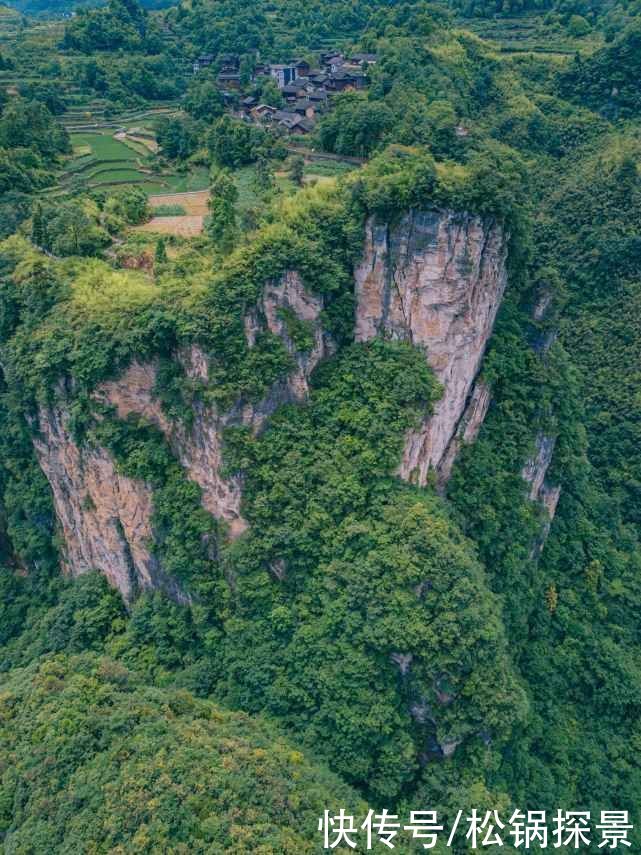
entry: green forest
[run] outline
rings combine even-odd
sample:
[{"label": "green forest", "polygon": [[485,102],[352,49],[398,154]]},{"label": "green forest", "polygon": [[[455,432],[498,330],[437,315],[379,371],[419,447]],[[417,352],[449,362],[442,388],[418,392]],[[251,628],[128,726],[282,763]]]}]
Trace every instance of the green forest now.
[{"label": "green forest", "polygon": [[[386,0],[183,0],[176,4],[115,0],[100,4],[31,0],[0,8],[0,848],[8,855],[158,855],[166,853],[289,855],[330,851],[323,816],[395,817],[401,826],[388,842],[364,828],[335,843],[335,851],[466,852],[482,846],[608,852],[602,812],[626,812],[625,852],[641,846],[641,528],[641,3],[627,0]],[[408,463],[425,434],[458,407],[446,442],[450,466]],[[535,810],[548,816],[549,840],[525,844],[509,827]],[[552,834],[558,811],[589,816],[590,839]],[[413,811],[434,811],[442,830],[432,839],[403,829]],[[419,292],[409,314],[393,315],[415,278]],[[465,323],[450,354],[438,336]],[[478,289],[452,306],[451,282]],[[477,841],[465,832],[477,812],[483,821]],[[456,405],[453,375],[470,380]],[[431,288],[438,294],[422,320],[422,299]]]}]

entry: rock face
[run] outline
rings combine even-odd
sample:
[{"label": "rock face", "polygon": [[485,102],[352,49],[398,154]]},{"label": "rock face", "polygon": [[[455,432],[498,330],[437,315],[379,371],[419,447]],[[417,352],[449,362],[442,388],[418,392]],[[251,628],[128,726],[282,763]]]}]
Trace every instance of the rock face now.
[{"label": "rock face", "polygon": [[[460,445],[475,439],[490,402],[490,390],[476,379],[506,284],[507,237],[498,224],[465,214],[430,211],[409,213],[394,227],[368,222],[363,259],[355,272],[357,306],[355,336],[359,342],[380,334],[421,345],[444,390],[432,416],[407,436],[399,474],[425,485],[430,468],[437,470],[441,483],[447,479]],[[239,476],[223,475],[223,430],[229,426],[245,426],[257,433],[279,404],[306,399],[310,375],[319,361],[333,352],[334,345],[322,328],[323,300],[306,290],[298,273],[290,270],[277,281],[267,282],[258,303],[243,318],[247,345],[251,348],[265,329],[280,337],[292,357],[292,370],[273,385],[259,402],[238,401],[226,412],[196,400],[190,425],[167,418],[155,394],[158,364],[134,362],[117,378],[101,385],[94,393],[95,400],[113,407],[120,418],[137,413],[161,430],[188,477],[201,486],[203,507],[226,524],[229,537],[238,537],[247,526],[241,514],[242,481]],[[177,599],[187,598],[164,574],[153,554],[153,494],[148,484],[120,475],[106,449],[80,447],[72,440],[64,398],[58,406],[40,410],[40,431],[34,441],[41,465],[52,487],[56,511],[65,540],[67,571],[76,575],[97,568],[130,600],[143,587],[163,587]],[[209,383],[209,357],[194,345],[174,355],[190,379]],[[271,570],[278,577],[285,576],[287,568],[274,565]]]},{"label": "rock face", "polygon": [[[118,379],[104,383],[93,393],[96,400],[114,407],[120,419],[134,412],[160,428],[189,477],[201,486],[203,506],[218,519],[227,523],[230,537],[237,537],[247,526],[240,513],[241,479],[222,475],[222,430],[229,425],[244,425],[257,432],[280,403],[304,399],[308,393],[308,378],[319,360],[333,351],[333,345],[320,326],[323,301],[307,292],[297,272],[287,272],[279,282],[267,284],[259,304],[245,318],[245,331],[250,348],[263,328],[281,336],[293,359],[293,370],[271,388],[263,399],[255,404],[239,401],[230,411],[221,413],[198,402],[194,406],[194,417],[191,427],[167,419],[154,393],[157,365],[134,362]],[[40,432],[34,442],[40,462],[52,488],[56,512],[65,538],[67,571],[75,575],[97,568],[130,600],[141,587],[165,587],[176,599],[186,598],[162,573],[162,569],[148,548],[154,537],[151,522],[153,495],[147,484],[119,475],[107,450],[77,447],[67,427],[68,415],[63,405],[40,412]],[[208,359],[200,349],[193,347],[176,355],[189,377],[208,382]],[[301,353],[287,332],[286,311],[307,324],[313,340],[311,350]]]},{"label": "rock face", "polygon": [[67,415],[63,410],[41,409],[39,415],[40,434],[33,440],[40,464],[52,488],[54,504],[65,541],[65,562],[67,571],[76,575],[95,569],[103,573],[129,602],[140,589],[156,587],[163,588],[178,599],[186,599],[174,584],[164,576],[149,547],[152,537],[151,523],[152,491],[146,484],[120,475],[107,451],[100,448],[83,449],[75,443],[67,427]]},{"label": "rock face", "polygon": [[[132,413],[140,415],[160,429],[189,477],[201,486],[203,506],[215,517],[226,522],[232,537],[240,535],[246,526],[240,514],[241,489],[239,478],[225,478],[221,475],[222,463],[222,429],[232,421],[227,414],[220,414],[195,402],[193,424],[188,428],[181,422],[169,421],[154,393],[157,369],[155,364],[142,364],[134,362],[120,377],[99,387],[94,396],[99,401],[114,407],[119,418],[125,418]],[[193,348],[179,356],[188,376],[207,380],[207,359],[200,349]]]},{"label": "rock face", "polygon": [[[291,271],[284,274],[280,281],[266,284],[261,300],[255,310],[249,313],[245,319],[245,327],[248,344],[252,346],[259,330],[265,327],[283,340],[295,363],[294,370],[275,387],[259,408],[246,417],[259,420],[260,424],[283,401],[302,401],[307,397],[309,390],[308,381],[313,370],[321,359],[334,352],[334,344],[323,331],[319,317],[324,307],[322,299],[313,295],[305,289],[298,273]],[[288,332],[284,312],[289,312],[307,325],[313,336],[313,345],[310,351],[300,353]]]},{"label": "rock face", "polygon": [[[154,394],[156,365],[133,363],[120,378],[102,385],[96,392],[96,398],[114,407],[120,419],[132,413],[143,415],[163,432],[188,476],[202,488],[203,505],[215,518],[227,522],[231,538],[237,537],[246,529],[246,523],[240,514],[241,484],[239,477],[222,477],[222,431],[230,425],[243,425],[257,432],[281,403],[304,400],[309,391],[308,382],[311,373],[320,360],[333,351],[332,343],[322,330],[320,320],[323,302],[306,291],[298,274],[288,271],[278,283],[268,283],[258,305],[245,317],[245,332],[249,347],[253,346],[260,331],[266,328],[282,338],[293,359],[294,369],[274,385],[263,399],[256,403],[239,402],[229,411],[220,413],[214,408],[195,401],[193,422],[189,428],[180,422],[169,422]],[[299,353],[287,332],[286,324],[281,315],[283,310],[292,312],[299,320],[308,323],[313,334],[313,346],[309,352]],[[207,383],[209,367],[206,355],[196,346],[177,354],[187,376]]]},{"label": "rock face", "polygon": [[526,463],[522,471],[522,477],[530,487],[529,494],[529,498],[534,501],[539,500],[544,490],[545,478],[548,470],[551,463],[556,443],[556,438],[541,433],[537,435],[535,442],[535,453]]},{"label": "rock face", "polygon": [[506,285],[507,236],[498,224],[471,215],[437,211],[407,213],[394,227],[371,220],[367,225],[363,259],[355,271],[357,304],[356,340],[364,341],[381,334],[393,339],[409,341],[425,348],[427,359],[443,387],[443,396],[435,406],[433,414],[407,436],[399,475],[424,486],[430,469],[442,470],[442,477],[449,474],[458,447],[451,445],[469,401],[471,407],[468,437],[478,431],[489,402],[489,394],[481,388],[473,394],[474,385]]},{"label": "rock face", "polygon": [[536,557],[541,551],[544,545],[556,512],[561,493],[561,486],[550,484],[547,479],[547,474],[551,464],[557,439],[539,432],[535,441],[535,453],[526,463],[521,473],[524,480],[529,486],[529,495],[530,500],[540,503],[547,514],[541,530],[532,548],[531,557]]},{"label": "rock face", "polygon": [[[531,551],[531,557],[536,558],[541,552],[546,541],[561,496],[561,487],[549,483],[547,476],[553,457],[557,438],[539,431],[535,439],[535,449],[533,454],[526,462],[521,473],[524,480],[529,487],[529,499],[540,504],[545,511],[542,525]],[[543,285],[536,295],[532,311],[532,319],[540,326],[532,342],[532,347],[539,357],[545,361],[547,353],[556,340],[558,333],[555,322],[559,308],[555,304],[555,293],[549,285]]]},{"label": "rock face", "polygon": [[547,479],[548,470],[551,464],[556,444],[556,438],[540,433],[536,436],[535,447],[535,454],[526,463],[522,471],[522,477],[529,486],[529,499],[540,502],[547,512],[551,521],[554,517],[561,492],[560,486],[550,484]]},{"label": "rock face", "polygon": [[442,490],[449,479],[455,461],[461,448],[465,444],[472,444],[477,437],[488,411],[491,401],[491,392],[488,385],[479,380],[475,383],[462,416],[455,432],[438,467],[438,485]]}]

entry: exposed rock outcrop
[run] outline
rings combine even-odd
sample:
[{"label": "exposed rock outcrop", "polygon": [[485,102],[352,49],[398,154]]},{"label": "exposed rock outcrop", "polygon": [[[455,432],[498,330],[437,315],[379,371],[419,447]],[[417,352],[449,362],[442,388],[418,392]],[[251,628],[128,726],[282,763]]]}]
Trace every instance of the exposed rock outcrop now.
[{"label": "exposed rock outcrop", "polygon": [[554,519],[561,493],[561,487],[558,485],[551,485],[544,481],[539,496],[539,500],[545,509],[551,521]]},{"label": "exposed rock outcrop", "polygon": [[392,652],[390,656],[391,661],[397,666],[402,676],[406,676],[409,672],[413,659],[413,655],[408,653]]},{"label": "exposed rock outcrop", "polygon": [[68,429],[66,413],[62,409],[41,408],[39,415],[39,432],[33,441],[40,464],[52,488],[54,504],[64,539],[64,558],[67,571],[75,576],[93,569],[103,573],[129,602],[141,588],[163,588],[178,599],[186,599],[175,584],[164,576],[149,546],[152,540],[151,516],[152,510],[152,491],[147,484],[119,474],[109,453],[103,448],[82,448],[77,445]]},{"label": "exposed rock outcrop", "polygon": [[536,436],[535,445],[535,453],[526,463],[522,471],[522,477],[530,487],[529,494],[529,498],[534,501],[538,501],[541,497],[544,487],[545,478],[548,470],[551,463],[556,443],[556,438],[540,433]]},{"label": "exposed rock outcrop", "polygon": [[[444,466],[443,473],[449,474],[457,450],[456,446],[447,454],[471,395],[507,282],[507,237],[499,224],[470,215],[447,212],[409,212],[394,227],[371,220],[367,224],[364,255],[355,272],[357,305],[356,340],[365,341],[379,334],[425,347],[427,359],[444,391],[431,416],[407,436],[399,474],[404,478],[425,485],[430,470]],[[478,432],[489,399],[470,417],[471,433]],[[473,407],[478,405],[483,396],[480,389]]]},{"label": "exposed rock outcrop", "polygon": [[[259,331],[266,329],[281,337],[293,358],[294,369],[274,385],[263,399],[255,403],[240,401],[228,411],[222,412],[194,401],[194,417],[189,428],[181,422],[169,422],[154,394],[156,365],[134,363],[116,380],[103,384],[96,392],[97,399],[114,407],[120,419],[132,413],[140,414],[159,427],[169,441],[173,451],[190,478],[201,486],[203,505],[215,518],[227,522],[232,539],[241,534],[247,526],[240,513],[241,495],[241,478],[223,476],[222,437],[225,427],[242,424],[257,433],[267,419],[281,403],[304,400],[309,391],[308,380],[319,361],[333,351],[333,344],[321,328],[320,317],[323,306],[322,300],[307,292],[297,272],[287,272],[278,283],[267,283],[259,304],[245,317],[245,332],[249,347],[254,346]],[[200,348],[193,346],[177,355],[187,376],[205,383],[209,380],[209,366],[207,357]],[[288,333],[282,310],[293,312],[298,320],[308,324],[313,335],[313,347],[307,352],[299,352]]]},{"label": "exposed rock outcrop", "polygon": [[[323,300],[306,290],[298,273],[290,270],[276,283],[268,283],[257,307],[245,318],[245,327],[248,343],[252,347],[258,330],[265,327],[283,340],[295,363],[295,369],[275,387],[260,406],[251,415],[247,414],[243,418],[251,417],[254,428],[259,428],[264,420],[282,401],[302,401],[307,397],[309,390],[308,381],[313,370],[321,359],[334,352],[334,346],[329,336],[322,330],[321,313],[324,307]],[[308,326],[313,336],[313,347],[305,352],[299,351],[289,332],[284,312],[291,312],[299,320]]]},{"label": "exposed rock outcrop", "polygon": [[531,314],[534,326],[532,338],[532,347],[540,357],[545,358],[547,354],[558,338],[558,316],[564,301],[563,292],[560,282],[543,281],[535,293]]},{"label": "exposed rock outcrop", "polygon": [[[194,415],[192,425],[188,427],[179,421],[169,421],[154,393],[157,370],[156,364],[142,364],[134,362],[118,379],[104,384],[95,393],[96,399],[115,408],[118,417],[123,419],[132,413],[140,415],[160,429],[168,440],[173,451],[189,477],[201,486],[203,506],[215,517],[226,522],[232,537],[238,536],[247,527],[240,514],[241,490],[238,477],[222,477],[222,431],[231,420],[227,414],[220,415],[211,408],[206,408],[199,401],[194,401]],[[207,380],[207,359],[199,348],[192,348],[179,356],[188,376]]]},{"label": "exposed rock outcrop", "polygon": [[550,526],[554,518],[561,493],[561,486],[550,484],[547,479],[547,474],[551,464],[556,444],[556,438],[539,432],[535,441],[535,451],[533,455],[526,463],[522,471],[522,477],[529,486],[529,495],[530,500],[537,502],[545,509],[546,516],[542,529],[532,549],[532,557],[536,556],[542,549],[549,532]]},{"label": "exposed rock outcrop", "polygon": [[[241,478],[222,476],[222,431],[229,425],[246,425],[256,432],[280,403],[305,399],[309,376],[320,359],[332,352],[333,344],[321,327],[322,300],[308,293],[297,273],[288,271],[279,282],[267,284],[259,304],[245,318],[245,331],[250,348],[263,328],[281,337],[293,358],[294,369],[271,388],[262,400],[256,403],[239,402],[225,413],[196,401],[191,426],[169,420],[154,393],[157,364],[133,362],[117,379],[102,384],[94,394],[95,400],[113,407],[121,419],[132,413],[139,414],[162,431],[189,478],[201,486],[203,506],[218,519],[227,522],[230,536],[237,537],[247,526],[240,513]],[[130,600],[141,587],[166,587],[178,599],[185,596],[163,576],[161,568],[148,547],[153,538],[151,520],[153,497],[148,485],[119,474],[107,450],[78,447],[67,428],[68,415],[63,404],[40,412],[40,431],[34,442],[43,471],[51,484],[55,506],[65,540],[67,570],[75,575],[94,569],[100,570]],[[189,378],[208,382],[208,358],[198,347],[192,347],[176,355]],[[300,352],[288,332],[286,311],[307,325],[314,344],[308,352]]]},{"label": "exposed rock outcrop", "polygon": [[[531,548],[531,557],[536,558],[541,552],[546,542],[561,494],[561,487],[549,483],[547,476],[553,457],[556,444],[556,437],[540,432],[536,435],[534,452],[524,465],[521,474],[529,489],[528,495],[530,500],[539,504],[544,510],[542,525]],[[535,352],[545,362],[548,352],[557,339],[558,333],[558,316],[563,300],[563,288],[552,270],[543,280],[534,295],[531,317],[534,322],[531,343]]]},{"label": "exposed rock outcrop", "polygon": [[[445,390],[432,415],[407,435],[400,475],[425,485],[430,468],[437,470],[441,482],[446,481],[461,444],[474,441],[490,403],[489,389],[476,379],[506,284],[507,237],[498,223],[465,214],[430,211],[409,213],[393,226],[367,223],[364,256],[355,273],[357,306],[355,336],[360,342],[381,334],[424,347],[427,359]],[[158,364],[134,362],[119,377],[101,385],[94,393],[95,400],[113,407],[120,418],[137,413],[161,430],[189,478],[201,486],[203,506],[217,519],[225,522],[233,539],[247,527],[241,513],[242,482],[239,476],[223,474],[223,430],[229,426],[245,426],[257,433],[279,404],[306,399],[310,375],[320,360],[333,352],[334,344],[322,328],[323,300],[306,290],[298,273],[290,270],[277,281],[267,282],[259,301],[244,317],[245,336],[250,349],[266,329],[282,339],[292,358],[292,370],[273,385],[259,402],[240,400],[226,412],[195,399],[190,425],[167,418],[155,394]],[[64,401],[57,408],[43,409],[40,414],[40,432],[35,441],[40,462],[50,482],[65,541],[69,573],[79,574],[93,568],[102,571],[130,600],[143,587],[172,587],[151,551],[153,496],[148,485],[120,475],[105,449],[78,447],[70,434]],[[206,385],[210,382],[208,356],[194,345],[176,354],[188,378]],[[284,574],[287,568],[274,565],[271,572]],[[178,598],[185,596],[176,588],[171,592]]]},{"label": "exposed rock outcrop", "polygon": [[475,383],[455,433],[448,445],[445,453],[438,467],[438,485],[442,489],[450,477],[454,463],[462,446],[472,444],[477,437],[491,403],[491,392],[488,385],[479,380]]}]

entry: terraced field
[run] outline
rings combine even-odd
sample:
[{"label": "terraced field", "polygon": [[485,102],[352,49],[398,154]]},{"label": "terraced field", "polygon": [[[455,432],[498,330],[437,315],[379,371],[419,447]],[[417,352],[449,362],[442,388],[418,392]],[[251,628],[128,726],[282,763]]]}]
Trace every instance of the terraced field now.
[{"label": "terraced field", "polygon": [[117,158],[125,160],[136,160],[138,154],[122,141],[115,139],[112,135],[92,133],[72,134],[71,138],[74,149],[81,148],[89,148],[96,159],[101,160],[113,158]]},{"label": "terraced field", "polygon": [[4,5],[0,4],[0,44],[11,41],[18,34],[21,24],[21,16],[14,10]]},{"label": "terraced field", "polygon": [[124,181],[138,183],[147,179],[148,169],[145,164],[145,157],[132,147],[110,134],[89,133],[71,134],[75,157],[66,164],[61,180],[61,186],[66,189],[75,188],[79,183],[90,187]]},{"label": "terraced field", "polygon": [[182,174],[168,172],[158,173],[153,170],[153,152],[146,139],[133,139],[107,132],[85,132],[70,134],[75,156],[67,162],[61,174],[59,189],[62,193],[85,188],[105,187],[129,184],[142,185],[148,193],[167,193],[203,190],[208,186],[208,171],[201,168]]},{"label": "terraced field", "polygon": [[545,13],[531,13],[510,17],[485,18],[473,19],[465,18],[459,20],[460,27],[473,32],[481,38],[495,42],[500,51],[507,54],[535,53],[563,59],[574,55],[578,51],[587,53],[600,45],[600,35],[592,35],[586,38],[573,38],[567,32],[545,24]]}]

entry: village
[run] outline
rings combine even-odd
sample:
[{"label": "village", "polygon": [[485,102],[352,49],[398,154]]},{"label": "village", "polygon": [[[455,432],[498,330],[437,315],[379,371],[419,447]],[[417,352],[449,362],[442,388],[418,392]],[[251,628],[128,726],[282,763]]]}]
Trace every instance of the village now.
[{"label": "village", "polygon": [[193,73],[197,74],[210,67],[217,68],[216,80],[226,104],[236,117],[244,121],[270,126],[285,134],[305,136],[313,131],[318,117],[329,109],[332,96],[343,91],[354,91],[366,89],[369,81],[369,69],[378,62],[374,53],[356,53],[346,56],[341,53],[325,52],[318,56],[318,67],[314,67],[305,59],[293,59],[287,62],[274,64],[256,64],[249,80],[258,88],[268,80],[272,80],[277,86],[284,103],[280,108],[262,102],[259,96],[252,95],[242,96],[241,60],[239,56],[231,54],[219,55],[203,54],[193,62]]}]

